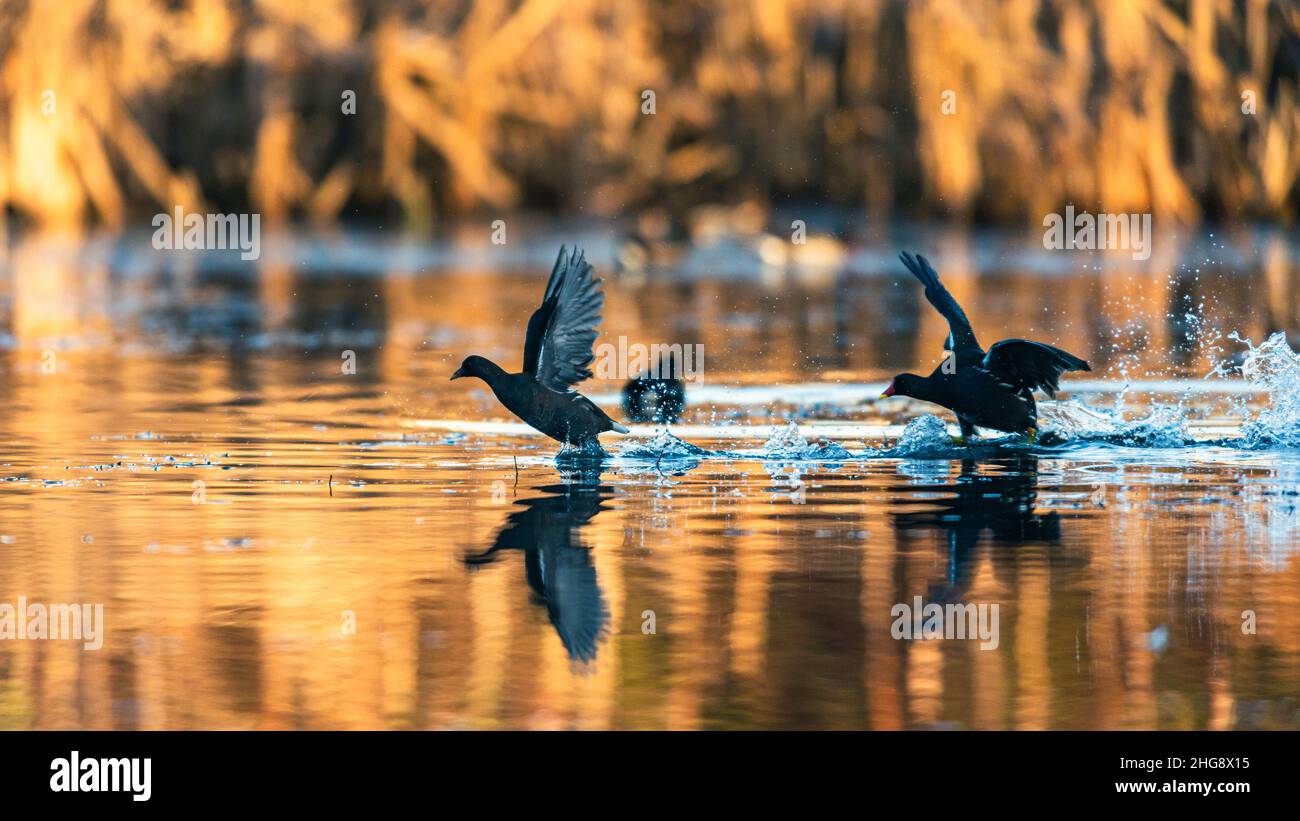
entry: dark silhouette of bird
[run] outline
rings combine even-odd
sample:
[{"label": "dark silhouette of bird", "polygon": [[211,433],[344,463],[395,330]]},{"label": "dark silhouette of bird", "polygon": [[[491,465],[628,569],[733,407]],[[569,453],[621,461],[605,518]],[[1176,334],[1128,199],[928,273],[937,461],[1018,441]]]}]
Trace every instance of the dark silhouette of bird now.
[{"label": "dark silhouette of bird", "polygon": [[628,381],[624,387],[622,400],[625,417],[638,422],[673,423],[678,420],[685,405],[685,385],[676,373],[676,357],[669,353],[662,355],[654,369],[641,374]]},{"label": "dark silhouette of bird", "polygon": [[[963,458],[959,478],[932,485],[921,485],[912,489],[917,495],[926,499],[927,509],[916,509],[914,497],[903,498],[898,505],[905,511],[894,515],[894,526],[901,533],[915,531],[942,534],[948,550],[947,577],[930,586],[926,599],[941,604],[963,600],[978,570],[983,553],[978,548],[982,539],[989,547],[1018,546],[1030,542],[1058,543],[1061,539],[1061,519],[1055,511],[1038,513],[1038,458],[1028,453],[1015,458],[991,460],[983,463]],[[1014,575],[1014,558],[995,550],[991,554],[995,579],[1000,583],[1010,584],[1008,577]]]},{"label": "dark silhouette of bird", "polygon": [[560,485],[540,488],[546,495],[521,501],[524,509],[511,514],[487,551],[463,559],[471,567],[493,562],[500,551],[511,549],[524,550],[527,583],[537,599],[545,605],[549,619],[571,659],[587,663],[595,658],[599,641],[606,630],[609,620],[609,611],[598,583],[590,552],[580,541],[578,533],[604,507],[603,502],[613,494],[605,487]]},{"label": "dark silhouette of bird", "polygon": [[944,361],[928,376],[906,373],[897,375],[881,397],[906,396],[943,406],[956,413],[961,429],[961,443],[974,437],[976,427],[1026,434],[1033,443],[1037,433],[1037,410],[1033,392],[1038,388],[1053,398],[1059,388],[1059,377],[1066,371],[1090,371],[1086,361],[1051,345],[1020,339],[1008,339],[996,343],[986,352],[979,344],[964,311],[940,281],[937,273],[925,258],[903,252],[900,258],[909,271],[924,285],[926,299],[948,322],[950,333],[946,341]]},{"label": "dark silhouette of bird", "polygon": [[477,355],[466,357],[451,379],[474,376],[486,382],[503,405],[531,427],[560,442],[581,447],[597,446],[598,434],[611,430],[627,434],[629,429],[615,421],[589,399],[572,389],[573,385],[592,376],[589,366],[594,359],[593,348],[604,302],[600,279],[593,279],[593,270],[576,247],[572,255],[562,246],[540,305],[529,320],[524,349],[523,372],[511,374],[492,361]]}]

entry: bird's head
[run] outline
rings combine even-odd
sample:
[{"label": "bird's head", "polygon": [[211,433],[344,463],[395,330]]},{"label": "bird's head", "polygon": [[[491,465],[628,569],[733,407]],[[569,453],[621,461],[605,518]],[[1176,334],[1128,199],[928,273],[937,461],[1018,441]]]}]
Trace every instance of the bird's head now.
[{"label": "bird's head", "polygon": [[500,368],[486,358],[476,355],[472,355],[465,358],[458,369],[449,378],[453,380],[464,377],[476,377],[486,380],[487,376],[500,370]]},{"label": "bird's head", "polygon": [[924,384],[924,377],[910,373],[902,373],[894,377],[890,384],[881,395],[880,399],[896,396],[904,396],[916,398],[921,398],[920,393]]}]

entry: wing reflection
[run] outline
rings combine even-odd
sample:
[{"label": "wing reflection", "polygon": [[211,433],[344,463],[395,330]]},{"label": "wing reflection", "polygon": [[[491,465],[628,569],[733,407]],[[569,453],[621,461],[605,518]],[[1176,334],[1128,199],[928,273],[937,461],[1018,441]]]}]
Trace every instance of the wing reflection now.
[{"label": "wing reflection", "polygon": [[466,564],[473,567],[493,562],[501,550],[523,549],[528,584],[538,600],[546,606],[548,616],[571,659],[586,662],[594,660],[599,643],[609,624],[609,611],[599,584],[589,549],[581,542],[578,531],[606,508],[603,502],[613,494],[608,487],[583,483],[539,487],[545,495],[519,501],[523,509],[511,514],[488,550],[465,558]]}]

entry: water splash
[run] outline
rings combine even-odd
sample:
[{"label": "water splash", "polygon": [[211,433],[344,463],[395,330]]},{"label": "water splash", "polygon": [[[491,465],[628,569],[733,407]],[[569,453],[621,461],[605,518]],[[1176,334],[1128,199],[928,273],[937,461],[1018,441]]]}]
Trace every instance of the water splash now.
[{"label": "water splash", "polygon": [[606,459],[609,455],[597,441],[593,439],[581,445],[576,445],[568,443],[563,443],[557,452],[555,458],[557,463],[563,464],[570,463],[597,462]]},{"label": "water splash", "polygon": [[685,441],[673,435],[666,429],[660,429],[654,438],[648,441],[631,439],[621,443],[615,454],[621,458],[637,460],[672,461],[710,456],[712,452]]},{"label": "water splash", "polygon": [[933,415],[924,415],[908,422],[902,434],[891,450],[892,454],[899,456],[913,456],[923,453],[949,449],[953,444],[945,421]]},{"label": "water splash", "polygon": [[808,449],[808,443],[796,422],[790,422],[783,428],[774,428],[762,448],[762,454],[764,458],[775,459],[803,459]]},{"label": "water splash", "polygon": [[1242,447],[1246,449],[1285,448],[1289,449],[1300,447],[1300,357],[1290,348],[1284,332],[1276,332],[1256,348],[1249,340],[1241,340],[1249,347],[1240,369],[1245,381],[1269,394],[1269,404],[1253,419],[1242,425]]},{"label": "water splash", "polygon": [[[1014,449],[1059,452],[1096,446],[1164,450],[1209,446],[1247,450],[1300,449],[1300,356],[1288,346],[1285,334],[1276,333],[1258,347],[1234,334],[1212,334],[1196,325],[1196,333],[1218,358],[1205,374],[1204,379],[1241,379],[1249,390],[1230,390],[1226,405],[1204,406],[1202,399],[1209,394],[1195,389],[1199,382],[1171,379],[1169,392],[1152,392],[1152,399],[1165,397],[1165,402],[1148,401],[1141,409],[1122,399],[1113,405],[1077,398],[1039,402],[1039,438],[1033,447],[1021,436],[982,429],[977,440],[961,446],[950,437],[950,423],[937,415],[924,415],[911,420],[893,446],[853,453],[840,444],[822,438],[812,443],[796,420],[774,426],[759,448],[710,450],[691,444],[661,428],[651,440],[622,440],[612,451],[616,458],[676,471],[705,459],[760,459],[779,471],[792,462],[832,464],[872,458],[934,459],[981,458]],[[1208,439],[1204,433],[1191,433],[1198,419],[1225,431],[1226,438]],[[562,449],[559,459],[597,458],[603,454]],[[1245,344],[1245,352],[1226,352],[1225,339]],[[1115,382],[1115,392],[1127,396],[1129,382]],[[1188,315],[1184,322],[1192,328],[1194,318]],[[719,420],[715,410],[714,425],[728,424]],[[861,436],[870,439],[870,424]]]},{"label": "water splash", "polygon": [[[1229,416],[1240,419],[1239,436],[1234,439],[1216,441],[1212,444],[1248,450],[1300,449],[1300,356],[1289,346],[1285,333],[1279,331],[1257,346],[1235,333],[1210,337],[1215,353],[1221,356],[1204,378],[1232,378],[1237,371],[1247,384],[1267,400],[1259,411],[1251,409],[1249,395],[1236,398],[1226,410]],[[1104,443],[1137,448],[1182,448],[1198,444],[1187,429],[1196,410],[1190,407],[1190,389],[1173,405],[1153,405],[1145,417],[1125,420],[1122,403],[1110,412],[1088,406],[1077,400],[1039,403],[1040,429],[1052,432],[1067,441],[1079,443]],[[1221,344],[1225,339],[1243,343],[1246,347],[1240,366],[1235,366]]]},{"label": "water splash", "polygon": [[1063,442],[1097,442],[1137,448],[1178,448],[1192,443],[1187,431],[1187,419],[1182,405],[1156,405],[1143,417],[1136,419],[1125,419],[1120,412],[1099,410],[1088,406],[1077,400],[1056,402],[1041,402],[1038,407],[1039,427],[1044,443]]},{"label": "water splash", "polygon": [[886,458],[911,460],[948,460],[958,458],[989,458],[1014,449],[1022,450],[1030,447],[1024,437],[1016,434],[999,434],[995,431],[987,430],[970,441],[960,442],[950,434],[948,424],[944,419],[931,415],[925,415],[912,420],[907,424],[899,438],[892,447],[871,451],[869,455]]},{"label": "water splash", "polygon": [[839,444],[822,439],[815,444],[810,444],[797,423],[791,421],[783,428],[774,428],[761,450],[762,458],[770,460],[787,461],[834,461],[852,458],[852,454]]},{"label": "water splash", "polygon": [[808,458],[820,461],[837,461],[852,458],[852,453],[837,443],[822,438],[811,450]]}]

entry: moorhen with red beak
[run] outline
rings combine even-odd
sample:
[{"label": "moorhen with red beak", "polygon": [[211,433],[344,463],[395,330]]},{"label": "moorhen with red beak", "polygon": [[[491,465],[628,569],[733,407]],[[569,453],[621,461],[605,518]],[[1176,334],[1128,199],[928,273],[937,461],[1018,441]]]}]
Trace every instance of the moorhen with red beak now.
[{"label": "moorhen with red beak", "polygon": [[576,248],[571,256],[563,246],[549,280],[542,303],[529,320],[524,348],[523,372],[512,375],[490,360],[476,355],[467,357],[451,378],[477,377],[486,382],[503,406],[535,429],[560,442],[585,448],[596,447],[598,434],[611,430],[626,434],[630,430],[612,419],[591,400],[575,391],[571,386],[593,375],[588,365],[594,360],[593,348],[605,298],[600,287],[602,280],[593,278],[593,268]]},{"label": "moorhen with red beak", "polygon": [[1059,378],[1065,371],[1091,371],[1086,361],[1051,345],[1020,339],[1009,339],[995,343],[987,352],[982,349],[963,310],[939,280],[938,274],[924,257],[903,252],[900,258],[909,271],[924,285],[927,300],[948,322],[950,333],[946,341],[944,362],[928,376],[906,373],[897,375],[881,397],[906,396],[939,405],[953,411],[957,415],[962,435],[958,441],[963,442],[974,436],[976,426],[1012,433],[1025,433],[1033,444],[1037,433],[1037,410],[1033,393],[1037,388],[1053,398],[1059,388]]}]

